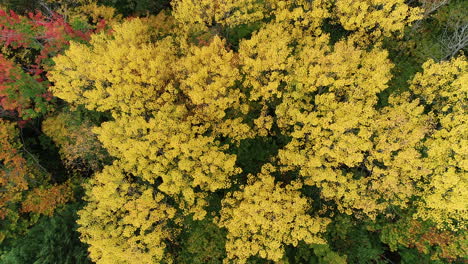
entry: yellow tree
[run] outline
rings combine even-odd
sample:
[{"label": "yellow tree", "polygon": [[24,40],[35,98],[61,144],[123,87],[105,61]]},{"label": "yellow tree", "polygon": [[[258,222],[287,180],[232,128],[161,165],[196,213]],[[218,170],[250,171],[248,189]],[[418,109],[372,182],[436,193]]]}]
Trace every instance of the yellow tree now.
[{"label": "yellow tree", "polygon": [[192,125],[203,124],[198,133],[202,134],[211,129],[212,131],[212,136],[220,135],[231,138],[237,141],[244,138],[252,137],[253,133],[244,121],[245,117],[249,110],[245,94],[243,94],[238,84],[241,80],[242,76],[238,69],[239,63],[237,54],[231,51],[226,48],[226,42],[216,35],[207,46],[198,47],[194,46],[190,47],[184,57],[180,59],[177,75],[176,76],[179,88],[188,100],[182,101],[190,113],[189,119]]},{"label": "yellow tree", "polygon": [[[225,153],[227,147],[219,138],[228,137],[234,141],[253,136],[250,127],[242,121],[248,109],[237,85],[240,76],[233,53],[225,48],[225,42],[215,37],[207,47],[178,48],[173,38],[167,36],[153,43],[153,37],[159,36],[161,28],[138,19],[132,19],[116,27],[112,35],[102,34],[93,36],[89,46],[74,43],[66,53],[56,59],[57,66],[50,76],[56,85],[52,88],[56,95],[75,105],[83,104],[89,109],[111,112],[115,120],[104,123],[94,131],[109,153],[118,159],[118,165],[109,166],[89,185],[88,206],[83,209],[80,222],[83,226],[84,241],[90,244],[93,259],[100,263],[109,263],[114,257],[123,263],[133,263],[135,259],[143,259],[149,263],[162,258],[163,246],[158,246],[165,237],[152,242],[146,248],[154,248],[157,252],[148,252],[143,245],[137,249],[130,247],[120,233],[113,237],[106,237],[105,228],[121,229],[120,222],[131,211],[124,211],[113,216],[116,210],[127,209],[119,207],[110,207],[100,200],[109,198],[99,196],[101,185],[119,194],[121,187],[111,183],[114,178],[128,176],[132,181],[146,183],[133,187],[139,196],[144,188],[149,204],[153,204],[155,208],[135,205],[142,214],[152,214],[164,193],[177,203],[183,214],[193,213],[194,219],[202,219],[206,213],[203,208],[207,203],[203,200],[210,192],[231,187],[231,177],[242,172],[235,164],[237,156]],[[155,228],[161,228],[156,223],[174,217],[172,212],[155,221]],[[116,223],[107,227],[101,225],[108,216]],[[144,236],[150,231],[135,227]],[[153,193],[159,193],[155,198],[147,196]],[[106,241],[112,244],[101,249]],[[124,191],[122,203],[127,203]],[[101,211],[103,215],[92,215]],[[95,223],[94,218],[103,220]]]},{"label": "yellow tree", "polygon": [[253,0],[231,0],[225,1],[195,0],[176,0],[172,2],[174,10],[174,16],[180,23],[183,27],[201,30],[205,30],[209,27],[219,24],[226,26],[234,26],[242,24],[245,24],[263,19],[266,11],[265,5],[261,1]]},{"label": "yellow tree", "polygon": [[466,147],[468,143],[468,117],[466,110],[468,91],[468,63],[464,56],[438,63],[431,60],[423,64],[423,72],[416,75],[412,81],[411,86],[412,90],[424,100],[426,104],[430,106],[432,114],[436,118],[437,126],[431,137],[425,143],[427,150],[427,163],[432,172],[429,179],[421,186],[425,189],[422,198],[422,202],[418,209],[417,216],[434,221],[440,227],[450,228],[456,230],[465,230],[468,217],[468,206],[466,202],[468,198],[468,192],[466,187],[468,183],[468,160],[468,151]]},{"label": "yellow tree", "polygon": [[282,103],[277,108],[278,124],[286,134],[293,138],[278,154],[284,170],[298,170],[306,185],[319,186],[323,199],[335,201],[340,211],[358,216],[363,214],[373,218],[393,206],[407,207],[417,192],[414,184],[428,173],[422,162],[418,149],[420,142],[429,131],[429,119],[423,113],[423,107],[419,105],[419,101],[411,101],[406,94],[396,96],[390,100],[391,105],[380,110],[376,109],[377,94],[386,88],[392,66],[387,57],[387,52],[378,48],[367,51],[355,47],[353,41],[343,41],[336,43],[332,49],[325,45],[327,38],[318,38],[307,41],[300,49],[296,58],[295,68],[290,75]]},{"label": "yellow tree", "polygon": [[241,188],[241,190],[230,193],[223,199],[222,204],[221,216],[218,224],[228,230],[226,249],[228,258],[225,262],[245,263],[250,256],[257,256],[278,262],[284,256],[284,245],[297,245],[300,240],[310,244],[322,244],[327,243],[320,236],[326,229],[329,219],[311,216],[307,213],[310,208],[311,201],[301,195],[299,190],[303,185],[299,182],[293,182],[289,184],[275,183],[275,179],[272,175],[276,170],[272,164],[267,164],[262,167],[262,172],[255,176],[249,174],[249,183]]},{"label": "yellow tree", "polygon": [[92,188],[88,188],[86,198],[88,202],[84,209],[80,211],[78,223],[81,227],[77,230],[81,233],[81,240],[90,245],[89,250],[91,259],[97,263],[109,264],[120,263],[158,263],[163,257],[167,242],[175,237],[177,230],[171,227],[171,222],[177,211],[168,204],[164,194],[157,192],[152,188],[143,184],[130,174],[126,173],[119,162],[114,162],[114,164],[106,167],[90,181]]},{"label": "yellow tree", "polygon": [[273,19],[278,22],[287,23],[299,27],[307,28],[308,32],[313,32],[321,26],[323,19],[330,17],[330,2],[322,0],[315,1],[301,0],[296,1],[284,0],[267,0],[263,1],[253,0],[233,0],[221,1],[199,0],[176,0],[171,2],[174,10],[173,13],[175,19],[179,21],[179,25],[185,32],[192,33],[196,33],[208,30],[220,31],[221,28],[233,28],[237,26],[248,24],[258,23],[262,21]]},{"label": "yellow tree", "polygon": [[293,61],[291,60],[292,54],[291,42],[294,40],[289,31],[281,24],[272,23],[265,26],[265,27],[254,33],[250,39],[241,41],[239,51],[239,58],[241,62],[242,72],[246,77],[243,85],[248,89],[249,95],[249,99],[255,101],[259,100],[268,101],[276,97],[281,97],[281,85],[286,81],[287,71],[291,68]]},{"label": "yellow tree", "polygon": [[102,111],[111,111],[114,116],[125,114],[136,115],[148,113],[157,109],[169,98],[173,97],[173,89],[165,89],[174,71],[173,69],[176,49],[171,38],[164,39],[155,44],[151,43],[152,28],[139,19],[134,19],[113,27],[114,33],[110,35],[105,33],[94,35],[88,45],[72,42],[70,47],[65,56],[59,56],[55,58],[56,66],[54,70],[50,72],[50,79],[55,85],[51,90],[57,96],[74,104],[84,104],[88,109]]},{"label": "yellow tree", "polygon": [[334,0],[333,14],[334,18],[343,26],[343,28],[354,33],[352,37],[359,43],[368,44],[385,37],[391,36],[392,34],[401,35],[405,26],[417,20],[422,18],[422,9],[409,7],[404,0],[393,0],[389,1],[381,0]]}]

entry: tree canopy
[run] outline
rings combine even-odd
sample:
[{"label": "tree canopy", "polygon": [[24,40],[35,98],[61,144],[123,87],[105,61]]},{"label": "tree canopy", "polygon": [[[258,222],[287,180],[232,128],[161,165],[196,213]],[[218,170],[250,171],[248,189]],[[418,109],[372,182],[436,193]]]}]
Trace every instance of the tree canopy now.
[{"label": "tree canopy", "polygon": [[[35,258],[19,246],[20,241],[42,241],[37,228],[72,230],[70,261],[105,263],[397,263],[465,263],[467,254],[468,186],[468,116],[466,112],[468,89],[468,63],[462,46],[443,58],[446,48],[430,57],[427,46],[442,30],[426,31],[434,21],[451,21],[443,16],[446,7],[461,6],[461,2],[427,1],[336,0],[332,1],[249,0],[233,1],[179,0],[149,4],[145,1],[80,1],[48,0],[35,7],[44,11],[24,12],[32,7],[9,1],[0,12],[0,66],[0,239],[6,242],[0,249],[0,261]],[[56,262],[57,251],[49,250],[50,258],[39,263]],[[454,12],[458,22],[467,18]],[[425,39],[420,46],[414,44],[417,39]],[[459,27],[451,31],[461,35]]]}]

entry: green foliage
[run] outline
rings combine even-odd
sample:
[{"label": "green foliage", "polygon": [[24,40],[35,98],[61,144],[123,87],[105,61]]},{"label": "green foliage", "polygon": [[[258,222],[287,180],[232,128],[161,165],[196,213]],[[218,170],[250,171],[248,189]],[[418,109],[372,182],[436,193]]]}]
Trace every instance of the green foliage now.
[{"label": "green foliage", "polygon": [[9,209],[10,209],[8,213],[5,218],[0,221],[0,228],[1,232],[0,237],[1,239],[0,252],[5,250],[5,248],[10,244],[12,240],[16,239],[24,235],[25,230],[29,227],[37,222],[39,215],[37,214],[32,215],[28,218],[19,217],[21,216],[17,213],[21,209],[19,205],[15,204],[11,204]]},{"label": "green foliage", "polygon": [[388,245],[391,251],[398,251],[404,263],[412,263],[416,259],[421,259],[421,263],[438,263],[453,262],[457,260],[462,261],[466,253],[466,244],[467,240],[463,230],[457,233],[446,230],[436,230],[434,223],[427,221],[416,221],[410,216],[404,216],[392,223],[382,220],[380,232],[380,240]]},{"label": "green foliage", "polygon": [[33,11],[39,7],[39,1],[21,0],[0,0],[0,5],[4,5],[7,9],[12,10],[13,10],[18,13],[25,13],[29,11]]},{"label": "green foliage", "polygon": [[390,51],[390,57],[395,66],[392,70],[393,76],[389,83],[388,88],[384,90],[378,94],[379,100],[377,107],[384,107],[389,105],[388,100],[392,94],[401,94],[401,93],[409,90],[409,81],[413,78],[416,73],[421,70],[421,64],[414,57],[406,56],[401,56],[401,50],[395,49],[394,48],[391,43],[387,43],[388,47]]},{"label": "green foliage", "polygon": [[[386,48],[394,51],[393,58],[397,61],[410,61],[414,64],[420,65],[430,59],[438,61],[449,58],[451,51],[448,46],[450,37],[463,25],[468,24],[468,16],[466,11],[468,8],[468,2],[461,0],[448,1],[448,2],[432,12],[426,15],[425,18],[415,23],[413,26],[406,28],[403,38],[399,40],[391,39],[386,39]],[[467,51],[467,46],[461,45],[461,50]],[[466,44],[466,31],[464,37],[460,34],[460,39],[464,39]],[[425,1],[437,3],[437,1]],[[405,75],[405,70],[402,74]]]},{"label": "green foliage", "polygon": [[410,264],[414,263],[427,264],[442,264],[446,262],[439,260],[433,260],[427,255],[423,255],[415,249],[413,248],[400,248],[398,252],[401,258],[401,264]]},{"label": "green foliage", "polygon": [[329,246],[327,245],[312,245],[313,250],[318,259],[318,264],[346,264],[346,257],[341,256],[335,252],[331,250]]},{"label": "green foliage", "polygon": [[79,18],[74,17],[70,22],[70,26],[75,30],[77,30],[85,32],[92,29],[92,26],[88,23]]},{"label": "green foliage", "polygon": [[257,137],[253,139],[246,139],[241,141],[240,146],[236,149],[236,153],[238,157],[237,162],[238,166],[242,168],[243,172],[247,173],[255,174],[260,172],[261,166],[269,161],[270,158],[276,156],[277,152],[280,147],[280,143],[273,138],[269,137]]},{"label": "green foliage", "polygon": [[223,35],[234,50],[238,50],[240,40],[245,39],[249,39],[252,34],[252,33],[256,31],[261,27],[262,23],[258,22],[254,22],[256,23],[238,25],[234,27],[226,28],[224,30]]},{"label": "green foliage", "polygon": [[23,264],[27,263],[36,264],[86,264],[91,263],[87,256],[87,247],[79,241],[79,234],[76,230],[77,226],[76,222],[76,211],[80,206],[76,204],[69,205],[52,217],[47,217],[41,218],[37,224],[27,232],[25,236],[20,238],[13,242],[11,248],[0,256],[0,262],[4,264]]},{"label": "green foliage", "polygon": [[218,227],[211,221],[208,218],[201,221],[196,221],[189,218],[186,220],[184,232],[181,236],[181,250],[177,258],[176,263],[187,264],[207,264],[222,263],[222,261],[226,256],[225,248],[224,248],[226,237],[226,232]]},{"label": "green foliage", "polygon": [[440,8],[432,17],[437,21],[439,29],[445,27],[450,30],[454,30],[459,25],[456,25],[460,23],[462,24],[468,22],[468,14],[466,11],[468,8],[468,3],[463,0],[452,0],[446,5]]},{"label": "green foliage", "polygon": [[298,247],[289,247],[286,254],[289,264],[347,264],[346,256],[342,256],[336,252],[335,252],[327,245],[315,244],[311,245],[307,245],[303,243],[299,243]]},{"label": "green foliage", "polygon": [[148,13],[153,14],[158,14],[161,10],[165,9],[170,8],[170,0],[99,0],[98,2],[101,4],[111,6],[117,9],[117,11],[125,16],[140,15],[144,15]]},{"label": "green foliage", "polygon": [[382,257],[385,252],[385,246],[381,243],[377,233],[368,230],[366,223],[363,222],[346,215],[337,215],[328,228],[328,240],[331,247],[334,251],[347,256],[348,263],[382,263]]},{"label": "green foliage", "polygon": [[52,106],[51,104],[51,100],[46,98],[45,96],[38,96],[46,93],[47,89],[45,85],[36,81],[32,76],[18,69],[14,69],[18,71],[11,75],[13,76],[11,82],[15,84],[8,88],[7,87],[6,93],[8,100],[22,102],[28,102],[24,103],[30,107],[26,108],[20,110],[22,119],[25,120],[36,118],[42,116],[49,111]]}]

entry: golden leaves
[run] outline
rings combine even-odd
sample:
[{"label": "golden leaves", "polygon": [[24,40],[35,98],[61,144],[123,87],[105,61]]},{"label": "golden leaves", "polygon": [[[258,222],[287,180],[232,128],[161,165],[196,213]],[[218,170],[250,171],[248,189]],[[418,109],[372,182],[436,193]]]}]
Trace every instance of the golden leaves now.
[{"label": "golden leaves", "polygon": [[298,192],[302,185],[298,182],[293,182],[284,186],[279,183],[275,183],[275,178],[270,174],[276,171],[272,164],[267,164],[262,167],[262,172],[256,176],[250,175],[249,184],[243,186],[241,190],[229,194],[222,202],[223,206],[219,225],[228,229],[226,249],[229,260],[234,260],[238,263],[245,263],[250,256],[257,256],[278,262],[283,256],[285,243],[296,246],[300,240],[309,243],[320,244],[325,242],[317,233],[323,232],[329,222],[326,218],[312,217],[306,213],[310,206],[310,202]]},{"label": "golden leaves", "polygon": [[424,144],[427,149],[427,166],[433,170],[428,182],[421,186],[424,190],[421,203],[416,216],[434,221],[439,227],[450,228],[454,230],[462,230],[466,228],[466,221],[468,217],[468,207],[466,201],[468,197],[467,187],[468,183],[467,163],[468,151],[466,147],[468,143],[468,117],[466,110],[468,87],[468,62],[464,56],[452,60],[438,63],[430,60],[423,65],[423,72],[417,74],[412,81],[411,87],[417,95],[421,96],[424,101],[432,106],[432,113],[438,126],[430,137]]},{"label": "golden leaves", "polygon": [[352,37],[356,42],[364,44],[369,44],[379,40],[383,37],[387,37],[393,34],[402,34],[405,27],[416,20],[422,18],[422,10],[418,8],[412,8],[407,5],[404,0],[394,0],[390,1],[376,0],[337,0],[333,9],[333,14],[342,26],[347,30],[355,32]]},{"label": "golden leaves", "polygon": [[122,168],[120,162],[116,162],[112,165],[105,167],[101,173],[96,174],[92,182],[92,189],[87,190],[87,197],[88,203],[84,209],[79,212],[80,218],[78,222],[80,226],[79,231],[82,235],[82,240],[90,245],[90,256],[93,261],[100,263],[153,263],[158,262],[163,258],[167,240],[169,240],[177,234],[177,230],[171,228],[167,225],[175,215],[176,210],[167,204],[162,193],[154,193],[153,189],[132,181],[131,177]]},{"label": "golden leaves", "polygon": [[165,89],[173,71],[173,64],[175,48],[170,38],[163,39],[156,44],[150,43],[151,31],[149,26],[139,19],[134,19],[115,26],[113,35],[108,35],[103,33],[93,36],[90,42],[91,46],[76,43],[72,43],[64,56],[55,57],[56,66],[54,70],[50,72],[50,78],[55,84],[52,90],[56,95],[74,104],[83,104],[89,109],[104,111],[111,110],[114,115],[126,114],[137,115],[156,110],[169,97],[166,93],[172,94],[172,89]]}]

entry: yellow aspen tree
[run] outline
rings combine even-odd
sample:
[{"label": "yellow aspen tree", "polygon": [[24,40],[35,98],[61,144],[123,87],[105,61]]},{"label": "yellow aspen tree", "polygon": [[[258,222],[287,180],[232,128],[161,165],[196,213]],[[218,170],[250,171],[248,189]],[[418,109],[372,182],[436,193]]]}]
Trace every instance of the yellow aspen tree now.
[{"label": "yellow aspen tree", "polygon": [[275,22],[289,28],[291,33],[299,40],[310,35],[318,36],[323,33],[321,29],[324,20],[331,17],[330,8],[331,10],[331,1],[321,0],[314,1],[302,0],[295,1],[283,0],[267,0],[272,10],[271,13]]},{"label": "yellow aspen tree", "polygon": [[[72,43],[69,50],[55,59],[56,67],[50,74],[53,94],[73,105],[83,105],[92,110],[111,113],[113,119],[93,129],[103,146],[116,161],[95,176],[87,187],[87,205],[80,213],[82,240],[90,245],[91,259],[98,263],[157,263],[170,260],[166,249],[175,240],[183,217],[209,221],[207,207],[212,197],[224,192],[216,225],[227,230],[226,263],[244,263],[253,256],[280,262],[287,245],[297,246],[300,241],[310,244],[326,244],[321,236],[330,220],[311,212],[311,200],[300,194],[304,185],[316,187],[318,197],[342,213],[358,218],[394,217],[395,208],[408,209],[416,201],[420,207],[417,216],[442,223],[466,220],[466,208],[461,197],[466,197],[466,152],[463,147],[466,142],[466,58],[438,64],[430,61],[412,82],[412,92],[391,95],[388,106],[378,106],[378,94],[388,88],[393,66],[387,51],[378,45],[363,47],[355,44],[369,43],[402,31],[404,26],[417,18],[418,9],[409,8],[403,1],[320,1],[252,0],[232,1],[175,0],[173,17],[160,16],[143,19],[134,18],[116,25],[113,31],[92,36],[89,45]],[[284,139],[269,161],[257,175],[242,175],[242,162],[236,155],[245,141],[274,134]],[[259,21],[259,30],[239,41],[238,51],[230,50],[228,42],[218,35],[223,27],[234,27]],[[337,19],[353,35],[335,42],[320,29],[324,19]],[[59,141],[62,128],[51,119],[44,122],[45,130]],[[194,32],[207,34],[209,39],[193,43]],[[285,182],[279,181],[279,175],[294,178]],[[449,212],[456,212],[457,216],[447,216]]]},{"label": "yellow aspen tree", "polygon": [[50,8],[54,8],[55,11],[57,9],[58,13],[67,16],[72,15],[75,8],[80,7],[84,5],[88,5],[97,2],[94,0],[77,0],[73,1],[69,0],[44,0],[44,4]]},{"label": "yellow aspen tree", "polygon": [[230,0],[224,1],[194,0],[176,0],[172,2],[174,11],[173,14],[183,28],[194,31],[207,29],[219,25],[225,27],[233,27],[245,24],[253,23],[272,18],[279,22],[290,22],[295,26],[300,26],[310,29],[312,32],[320,26],[323,19],[329,17],[329,11],[330,3],[324,0],[316,1],[301,0],[297,1],[281,0],[267,0],[263,1],[253,0]]},{"label": "yellow aspen tree", "polygon": [[429,178],[422,186],[424,190],[421,203],[418,209],[417,216],[434,221],[441,228],[449,228],[455,230],[465,230],[468,217],[468,193],[467,189],[468,183],[468,151],[466,147],[468,143],[468,117],[466,110],[468,91],[468,61],[462,56],[455,59],[438,63],[431,60],[423,64],[423,72],[416,74],[411,84],[411,89],[429,105],[437,122],[437,127],[425,144],[427,151],[427,163],[432,172]]},{"label": "yellow aspen tree", "polygon": [[55,84],[51,89],[55,95],[73,104],[84,104],[88,109],[102,111],[111,111],[113,115],[126,114],[136,115],[157,110],[164,100],[173,96],[170,89],[165,89],[169,83],[173,70],[176,50],[171,38],[166,38],[155,44],[151,43],[152,33],[150,26],[139,19],[133,19],[114,27],[112,35],[104,33],[93,35],[89,45],[72,42],[66,55],[55,57],[56,68],[50,72],[49,78]]},{"label": "yellow aspen tree", "polygon": [[449,109],[460,103],[463,103],[466,98],[468,88],[467,85],[467,71],[468,63],[465,56],[461,56],[448,61],[444,61],[437,63],[431,59],[423,64],[423,72],[416,74],[411,83],[411,90],[422,98],[423,102],[431,106],[431,107],[435,112],[440,113],[449,112]]},{"label": "yellow aspen tree", "polygon": [[[321,21],[325,18],[329,17],[330,13],[328,9],[331,7],[331,2],[322,0],[313,1],[305,0],[289,1],[291,0],[266,0],[269,6],[273,11],[272,13],[274,14],[276,22],[285,21],[294,21],[303,25],[312,25],[321,26]],[[294,24],[295,27],[299,24]]]},{"label": "yellow aspen tree", "polygon": [[[201,197],[194,189],[198,186],[202,191],[211,192],[231,186],[230,176],[240,173],[240,169],[235,166],[236,156],[223,153],[224,147],[220,146],[212,136],[204,136],[196,132],[196,127],[192,127],[191,123],[184,120],[180,117],[187,114],[187,110],[182,106],[174,106],[158,113],[155,117],[147,121],[142,117],[129,117],[123,116],[115,121],[105,123],[95,130],[104,146],[111,155],[120,159],[123,168],[150,183],[155,183],[158,179],[162,179],[162,183],[157,188],[163,192],[176,198],[178,197],[189,206],[196,204]],[[196,218],[203,218],[204,212],[200,207],[196,214]],[[180,114],[179,119],[173,114]]]},{"label": "yellow aspen tree", "polygon": [[143,184],[134,177],[123,170],[120,163],[116,161],[113,165],[107,166],[88,183],[93,187],[88,189],[86,195],[87,205],[79,213],[80,217],[78,221],[82,241],[90,245],[89,250],[91,259],[98,264],[133,263],[143,263],[147,264],[158,263],[165,255],[166,243],[175,237],[178,231],[171,227],[171,222],[177,211],[167,203],[164,194],[157,192],[152,188]]},{"label": "yellow aspen tree", "polygon": [[91,2],[77,7],[73,9],[73,14],[71,14],[72,18],[82,18],[90,19],[93,24],[98,24],[102,20],[103,20],[110,25],[113,25],[122,20],[121,15],[116,14],[115,8],[103,5],[99,5],[95,2]]},{"label": "yellow aspen tree", "polygon": [[383,200],[389,206],[398,206],[401,208],[406,208],[410,205],[411,199],[421,194],[417,186],[420,181],[425,179],[430,172],[430,170],[423,160],[420,150],[423,146],[421,142],[430,132],[433,126],[431,117],[424,114],[424,106],[420,104],[418,99],[411,101],[409,93],[403,93],[403,94],[391,96],[389,100],[390,105],[380,110],[373,124],[374,133],[372,138],[373,146],[365,163],[366,168],[372,173],[365,182],[369,188],[370,192],[375,193],[374,200]]},{"label": "yellow aspen tree", "polygon": [[[237,86],[240,79],[236,58],[233,53],[225,48],[225,42],[218,37],[214,38],[208,46],[177,49],[171,38],[163,38],[153,43],[151,39],[152,34],[158,34],[157,27],[136,18],[118,25],[112,35],[101,34],[93,37],[89,46],[74,44],[64,55],[56,59],[57,66],[50,76],[55,82],[54,90],[56,95],[73,104],[83,104],[90,109],[111,112],[116,120],[107,122],[94,130],[100,140],[111,155],[119,159],[124,170],[151,183],[162,180],[158,189],[177,200],[187,213],[195,213],[195,218],[199,219],[203,218],[206,192],[213,192],[219,189],[229,188],[231,184],[230,177],[241,172],[241,168],[235,167],[236,155],[225,154],[227,147],[219,141],[219,137],[228,137],[235,141],[253,136],[250,126],[243,122],[243,118],[248,110],[244,97]],[[83,62],[83,54],[88,56]],[[177,52],[182,58],[176,57]]]},{"label": "yellow aspen tree", "polygon": [[306,45],[300,49],[281,104],[277,108],[278,125],[293,138],[278,154],[284,170],[297,169],[307,185],[320,187],[322,198],[334,201],[342,212],[358,215],[363,214],[373,218],[386,210],[390,206],[406,207],[413,196],[417,194],[414,184],[428,173],[424,166],[418,151],[419,143],[429,131],[429,119],[423,115],[423,107],[419,105],[419,101],[410,101],[408,95],[401,95],[391,99],[391,106],[376,110],[377,94],[385,89],[391,76],[392,65],[387,57],[387,52],[378,48],[367,51],[356,48],[352,41],[339,41],[331,50],[327,45],[327,37],[305,40]]},{"label": "yellow aspen tree", "polygon": [[[241,75],[238,69],[239,63],[237,56],[234,52],[226,49],[226,42],[216,35],[207,46],[198,47],[194,46],[190,47],[187,55],[180,59],[177,77],[180,84],[180,89],[187,97],[186,105],[191,114],[190,121],[194,124],[204,124],[210,126],[213,131],[213,135],[222,135],[236,140],[254,136],[249,126],[242,121],[249,109],[245,96],[240,89],[238,84],[241,80]],[[229,112],[229,117],[225,114]],[[204,133],[203,130],[198,133]]]},{"label": "yellow aspen tree", "polygon": [[[369,139],[371,132],[369,128],[371,120],[375,114],[374,106],[377,101],[376,94],[386,88],[386,83],[389,79],[391,66],[385,51],[376,49],[368,52],[355,48],[351,42],[340,42],[335,45],[333,52],[327,51],[327,47],[319,44],[309,49],[306,45],[299,55],[296,72],[292,74],[288,91],[282,103],[277,108],[278,124],[294,138],[279,154],[280,158],[287,164],[300,167],[303,172],[315,167],[320,168],[325,161],[327,166],[338,167],[341,163],[351,168],[362,161],[364,152],[369,150],[371,143]],[[310,160],[306,157],[314,157],[313,153],[320,153],[321,159],[314,161]],[[309,104],[313,99],[314,105]],[[309,167],[304,163],[310,163]]]},{"label": "yellow aspen tree", "polygon": [[[370,144],[368,149],[361,153],[360,159],[356,159],[354,164],[348,163],[344,156],[339,159],[345,164],[337,167],[322,167],[323,173],[317,172],[311,175],[307,183],[322,187],[322,195],[324,199],[335,201],[340,211],[360,217],[362,213],[366,216],[373,218],[382,213],[390,217],[395,217],[387,209],[391,207],[408,208],[414,198],[420,194],[417,183],[425,178],[430,171],[425,164],[419,151],[420,143],[430,130],[430,119],[422,113],[424,109],[417,101],[409,101],[407,94],[390,98],[391,105],[376,113],[370,125],[368,139],[359,144]],[[334,150],[346,154],[349,150],[347,149]],[[347,142],[337,142],[335,146],[341,146]],[[313,161],[317,159],[309,159]]]},{"label": "yellow aspen tree", "polygon": [[422,18],[422,9],[409,7],[404,0],[393,0],[389,1],[381,0],[335,0],[332,13],[337,21],[347,30],[355,33],[352,38],[359,43],[367,44],[379,40],[383,37],[388,37],[393,34],[402,35],[404,27],[415,21]]},{"label": "yellow aspen tree", "polygon": [[282,24],[271,23],[253,34],[251,38],[240,42],[239,57],[242,67],[242,72],[245,76],[244,86],[248,89],[249,95],[249,99],[255,101],[260,99],[266,101],[281,96],[281,92],[280,88],[287,75],[287,69],[291,68],[292,62],[291,58],[292,54],[292,49],[290,45],[293,39],[290,33],[284,28]]},{"label": "yellow aspen tree", "polygon": [[227,255],[226,263],[245,263],[250,256],[257,256],[278,262],[283,257],[285,245],[297,245],[300,240],[310,244],[322,244],[327,243],[319,235],[325,230],[330,219],[310,216],[307,212],[310,207],[310,200],[301,196],[299,190],[303,185],[299,182],[292,182],[288,184],[275,183],[275,178],[270,175],[276,171],[273,165],[267,164],[262,167],[262,172],[256,176],[250,175],[248,184],[242,187],[240,191],[236,191],[227,195],[222,202],[221,216],[218,223],[220,227],[224,227],[228,230],[226,247]]},{"label": "yellow aspen tree", "polygon": [[191,30],[205,30],[210,27],[220,24],[224,26],[234,26],[254,22],[263,19],[267,10],[265,5],[262,1],[252,0],[232,0],[222,1],[200,0],[176,0],[171,2],[174,10],[173,15],[179,22],[181,26]]}]

